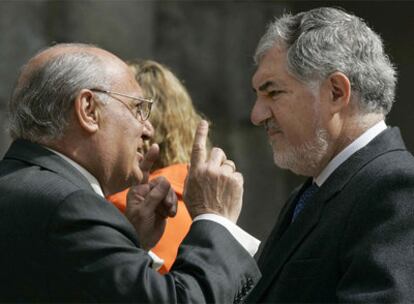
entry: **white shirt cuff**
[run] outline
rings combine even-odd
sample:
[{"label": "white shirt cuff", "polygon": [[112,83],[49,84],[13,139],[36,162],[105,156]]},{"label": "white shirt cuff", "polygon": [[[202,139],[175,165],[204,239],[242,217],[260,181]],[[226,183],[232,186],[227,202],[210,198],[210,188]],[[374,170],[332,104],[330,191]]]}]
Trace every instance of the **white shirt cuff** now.
[{"label": "white shirt cuff", "polygon": [[216,214],[208,213],[197,216],[193,219],[194,222],[200,220],[210,220],[222,225],[229,231],[232,235],[245,249],[251,256],[255,255],[260,245],[260,241],[251,235],[246,232],[238,226],[226,218],[222,216]]},{"label": "white shirt cuff", "polygon": [[149,257],[150,256],[153,261],[153,262],[151,266],[154,270],[158,271],[164,263],[164,260],[159,257],[153,252],[150,249],[148,252]]}]

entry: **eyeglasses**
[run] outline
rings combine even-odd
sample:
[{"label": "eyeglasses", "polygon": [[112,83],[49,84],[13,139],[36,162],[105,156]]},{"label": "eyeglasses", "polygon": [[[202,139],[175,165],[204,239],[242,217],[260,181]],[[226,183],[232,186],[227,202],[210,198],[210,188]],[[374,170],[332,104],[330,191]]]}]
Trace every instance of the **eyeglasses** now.
[{"label": "eyeglasses", "polygon": [[[89,90],[93,91],[106,94],[110,96],[121,103],[128,108],[128,109],[135,118],[138,119],[138,113],[142,121],[146,121],[149,118],[151,111],[153,100],[148,98],[131,96],[125,94],[112,91],[95,88]],[[111,95],[116,95],[126,97],[132,99],[136,102],[132,107],[124,101],[120,99],[113,96]]]}]

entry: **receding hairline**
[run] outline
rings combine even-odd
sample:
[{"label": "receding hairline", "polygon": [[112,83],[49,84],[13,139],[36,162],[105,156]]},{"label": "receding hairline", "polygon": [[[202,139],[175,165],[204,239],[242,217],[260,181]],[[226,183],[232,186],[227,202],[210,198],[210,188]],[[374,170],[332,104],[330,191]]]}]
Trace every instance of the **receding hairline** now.
[{"label": "receding hairline", "polygon": [[111,58],[118,61],[123,61],[115,55],[103,49],[93,45],[85,44],[67,43],[69,44],[58,44],[45,49],[41,51],[29,60],[28,64],[38,64],[40,65],[47,61],[56,57],[63,54],[76,53],[88,53],[99,57],[100,56]]},{"label": "receding hairline", "polygon": [[94,45],[85,44],[77,43],[66,43],[64,44],[58,44],[47,48],[40,51],[36,54],[24,65],[22,69],[19,77],[17,81],[18,86],[20,86],[26,82],[30,78],[31,74],[41,68],[46,64],[57,57],[66,54],[86,53],[105,60],[102,60],[103,65],[109,64],[109,62],[114,62],[121,63],[126,65],[125,62],[115,55],[105,50]]}]

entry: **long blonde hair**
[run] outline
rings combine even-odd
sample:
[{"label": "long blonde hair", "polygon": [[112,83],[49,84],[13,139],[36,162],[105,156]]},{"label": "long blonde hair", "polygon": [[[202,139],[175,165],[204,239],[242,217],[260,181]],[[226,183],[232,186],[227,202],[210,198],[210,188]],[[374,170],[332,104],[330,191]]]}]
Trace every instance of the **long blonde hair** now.
[{"label": "long blonde hair", "polygon": [[155,129],[155,133],[154,138],[150,141],[157,143],[160,147],[160,156],[157,162],[153,165],[153,170],[180,163],[189,163],[195,131],[199,122],[204,118],[195,109],[191,98],[186,89],[177,77],[164,65],[151,60],[136,60],[128,62],[129,67],[133,70],[136,79],[143,91],[144,96],[152,97],[154,102],[151,114],[149,119]]}]

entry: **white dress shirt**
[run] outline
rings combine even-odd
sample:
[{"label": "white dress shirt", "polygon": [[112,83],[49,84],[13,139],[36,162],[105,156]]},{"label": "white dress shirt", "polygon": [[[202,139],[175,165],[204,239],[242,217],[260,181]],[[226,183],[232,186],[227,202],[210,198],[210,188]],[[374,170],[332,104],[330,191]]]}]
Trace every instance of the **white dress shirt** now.
[{"label": "white dress shirt", "polygon": [[384,119],[370,128],[361,135],[332,159],[328,164],[322,171],[313,181],[320,187],[337,168],[350,157],[359,150],[364,147],[372,140],[383,131],[387,128]]},{"label": "white dress shirt", "polygon": [[[194,221],[203,220],[210,220],[222,225],[229,231],[232,235],[249,253],[252,257],[256,253],[261,242],[243,230],[241,228],[224,217],[214,214],[207,213],[196,217],[195,216]],[[99,183],[95,177],[89,172],[84,168],[74,161],[61,153],[49,148],[46,148],[58,155],[65,160],[79,171],[89,182],[94,191],[100,196],[104,197],[102,189]],[[164,264],[164,260],[159,257],[151,251],[147,252],[153,260],[153,267],[157,270]]]}]

